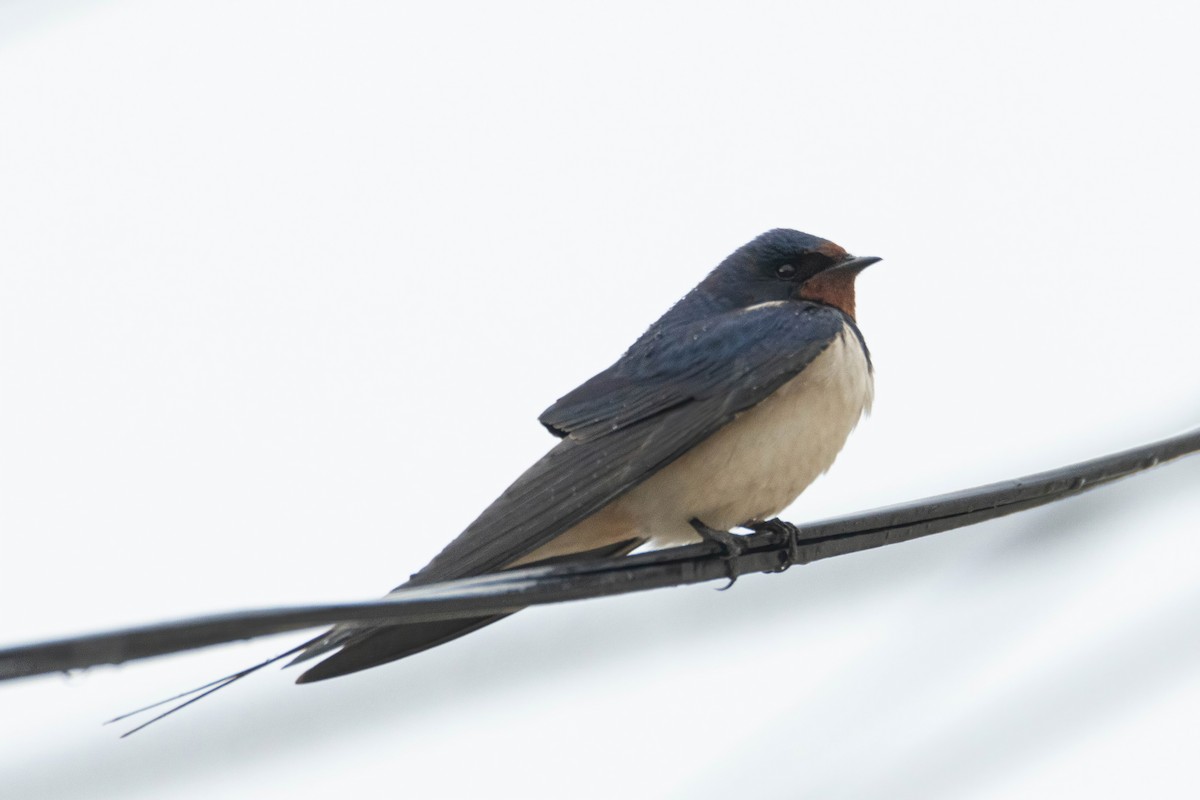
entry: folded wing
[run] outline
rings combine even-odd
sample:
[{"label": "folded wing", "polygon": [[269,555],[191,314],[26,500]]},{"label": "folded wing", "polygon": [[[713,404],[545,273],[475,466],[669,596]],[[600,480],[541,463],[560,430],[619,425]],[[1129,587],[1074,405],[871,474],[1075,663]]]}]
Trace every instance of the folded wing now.
[{"label": "folded wing", "polygon": [[[562,398],[542,414],[540,421],[563,440],[523,474],[470,525],[406,585],[418,585],[495,571],[540,547],[654,474],[799,373],[845,329],[846,318],[836,309],[810,303],[789,301],[768,303],[719,315],[688,326],[649,331],[615,364]],[[341,651],[301,678],[320,679],[393,660],[473,630],[491,620],[465,620],[429,625],[426,637],[418,626],[336,627],[312,644],[297,660],[304,660],[341,646]]]}]

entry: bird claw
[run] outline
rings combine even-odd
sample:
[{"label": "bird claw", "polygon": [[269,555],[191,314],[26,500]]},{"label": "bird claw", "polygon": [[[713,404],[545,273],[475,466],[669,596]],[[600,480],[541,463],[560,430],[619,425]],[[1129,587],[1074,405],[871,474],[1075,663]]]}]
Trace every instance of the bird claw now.
[{"label": "bird claw", "polygon": [[729,583],[719,590],[724,591],[733,586],[739,576],[736,564],[737,557],[741,555],[745,548],[741,539],[738,535],[709,527],[698,519],[694,518],[688,522],[704,541],[716,544],[722,549],[721,558],[725,561]]},{"label": "bird claw", "polygon": [[778,533],[786,536],[787,549],[780,553],[783,557],[780,564],[774,571],[779,572],[785,571],[793,565],[801,562],[799,546],[800,530],[796,525],[776,518],[760,522],[751,522],[743,526],[757,533]]}]

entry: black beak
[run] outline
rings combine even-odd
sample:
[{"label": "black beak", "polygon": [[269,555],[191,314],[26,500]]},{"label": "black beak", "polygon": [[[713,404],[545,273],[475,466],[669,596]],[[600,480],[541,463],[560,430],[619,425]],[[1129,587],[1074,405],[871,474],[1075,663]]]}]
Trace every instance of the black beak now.
[{"label": "black beak", "polygon": [[856,274],[867,267],[883,260],[879,257],[864,256],[860,257],[848,256],[847,259],[839,263],[830,269],[839,270],[849,270]]}]

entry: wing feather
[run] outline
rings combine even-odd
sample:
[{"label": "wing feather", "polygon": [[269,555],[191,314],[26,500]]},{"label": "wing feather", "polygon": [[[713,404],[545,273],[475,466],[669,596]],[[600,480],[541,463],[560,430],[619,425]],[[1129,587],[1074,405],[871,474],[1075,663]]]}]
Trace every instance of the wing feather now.
[{"label": "wing feather", "polygon": [[545,544],[660,470],[800,372],[844,330],[845,317],[835,309],[808,303],[780,302],[737,311],[662,338],[648,350],[634,347],[616,364],[559,401],[542,415],[542,422],[565,432],[565,438],[526,472],[413,579],[423,583],[466,576],[498,569]]},{"label": "wing feather", "polygon": [[[802,371],[852,322],[837,310],[809,302],[773,302],[725,314],[685,328],[648,333],[614,365],[547,408],[540,421],[564,439],[530,468],[406,585],[418,585],[495,571],[552,540],[660,470]],[[452,635],[436,625],[429,637],[414,627],[411,635],[392,626],[358,627],[336,626],[297,657],[299,662],[341,647],[340,652],[303,676],[302,680],[325,678],[390,661],[477,628],[489,620],[461,620]]]}]

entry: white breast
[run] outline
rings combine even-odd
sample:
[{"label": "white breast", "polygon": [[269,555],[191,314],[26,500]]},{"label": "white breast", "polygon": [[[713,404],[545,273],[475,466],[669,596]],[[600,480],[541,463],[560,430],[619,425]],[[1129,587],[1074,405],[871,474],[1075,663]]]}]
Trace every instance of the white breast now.
[{"label": "white breast", "polygon": [[686,521],[696,517],[710,527],[725,530],[749,521],[761,521],[778,515],[814,480],[829,468],[854,427],[871,406],[874,381],[857,335],[846,326],[839,337],[801,373],[762,402],[738,416],[721,430],[613,504],[622,515],[659,546],[695,540],[695,534]]}]

